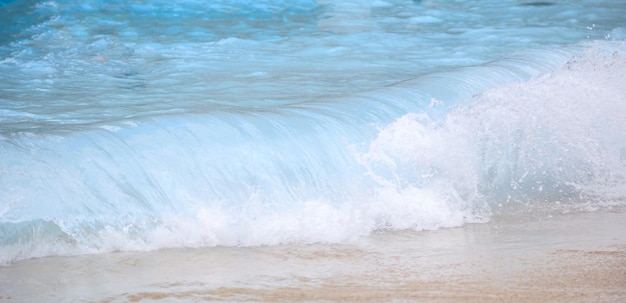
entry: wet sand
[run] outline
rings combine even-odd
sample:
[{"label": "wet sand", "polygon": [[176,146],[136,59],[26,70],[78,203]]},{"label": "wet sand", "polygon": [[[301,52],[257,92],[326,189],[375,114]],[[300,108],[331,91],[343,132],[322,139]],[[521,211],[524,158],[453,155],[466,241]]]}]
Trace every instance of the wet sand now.
[{"label": "wet sand", "polygon": [[492,222],[436,231],[417,232],[413,231],[383,232],[345,244],[321,245],[289,245],[265,247],[231,248],[226,247],[173,249],[151,252],[117,253],[68,257],[57,257],[27,260],[0,268],[0,302],[299,302],[626,302],[626,211],[571,214],[529,219],[495,218]]}]

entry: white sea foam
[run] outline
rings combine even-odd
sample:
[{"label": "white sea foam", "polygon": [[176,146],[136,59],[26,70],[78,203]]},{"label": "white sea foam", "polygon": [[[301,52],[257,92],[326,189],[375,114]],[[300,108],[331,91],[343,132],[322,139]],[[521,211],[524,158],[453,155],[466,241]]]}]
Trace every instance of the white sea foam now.
[{"label": "white sea foam", "polygon": [[623,42],[595,44],[572,57],[563,67],[529,81],[500,86],[477,94],[469,101],[454,106],[442,121],[433,121],[427,114],[407,114],[383,129],[361,160],[377,183],[398,188],[415,185],[428,187],[430,182],[442,182],[459,191],[463,201],[488,200],[494,206],[511,199],[528,203],[535,201],[569,202],[594,199],[606,202],[622,195],[626,170],[623,159],[624,137],[622,130],[626,128],[626,91],[624,87],[626,60]]}]

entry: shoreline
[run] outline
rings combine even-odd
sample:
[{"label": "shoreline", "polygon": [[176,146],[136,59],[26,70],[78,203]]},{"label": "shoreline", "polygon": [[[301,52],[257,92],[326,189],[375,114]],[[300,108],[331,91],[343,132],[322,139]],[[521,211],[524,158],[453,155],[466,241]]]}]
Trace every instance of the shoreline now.
[{"label": "shoreline", "polygon": [[0,268],[0,302],[48,302],[71,301],[104,302],[382,302],[424,301],[429,302],[626,302],[626,226],[626,212],[599,211],[590,213],[567,214],[533,220],[505,221],[496,219],[489,223],[473,224],[458,228],[419,232],[413,231],[381,232],[348,244],[287,245],[260,247],[226,247],[169,249],[151,252],[127,252],[69,257],[54,257],[26,260]]}]

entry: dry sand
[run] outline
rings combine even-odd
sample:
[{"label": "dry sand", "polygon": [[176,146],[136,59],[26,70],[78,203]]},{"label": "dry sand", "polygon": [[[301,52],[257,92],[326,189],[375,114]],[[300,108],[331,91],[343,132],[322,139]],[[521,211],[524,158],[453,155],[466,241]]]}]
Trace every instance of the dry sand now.
[{"label": "dry sand", "polygon": [[268,247],[176,249],[138,253],[118,253],[70,257],[58,257],[27,260],[0,268],[0,302],[322,302],[626,302],[626,211],[572,214],[526,220],[496,219],[491,223],[470,225],[460,228],[423,232],[408,231],[379,233],[348,244],[320,245],[289,245]]}]

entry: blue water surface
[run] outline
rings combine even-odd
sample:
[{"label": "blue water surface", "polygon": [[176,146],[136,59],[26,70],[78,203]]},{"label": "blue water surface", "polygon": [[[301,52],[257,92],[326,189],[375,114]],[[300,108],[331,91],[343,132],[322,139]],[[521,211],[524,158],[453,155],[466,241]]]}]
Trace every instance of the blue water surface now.
[{"label": "blue water surface", "polygon": [[[626,5],[623,1],[412,1],[406,0],[354,1],[38,1],[18,0],[0,2],[0,262],[40,256],[184,246],[241,245],[345,241],[381,229],[431,229],[487,220],[508,203],[549,212],[556,205],[580,205],[579,200],[621,201],[626,193],[622,185],[626,147],[609,142],[624,142],[623,134],[609,130],[621,127],[623,90],[615,85],[624,50]],[[500,119],[530,121],[557,107],[561,113],[588,117],[560,129],[546,117],[537,123],[500,127]],[[525,94],[506,86],[538,77],[557,79],[522,87],[543,93],[527,112],[517,107]],[[589,102],[598,102],[601,90],[613,92],[595,117],[584,106],[576,107],[577,96],[565,96],[569,86],[583,88]],[[480,97],[485,90],[500,88],[506,98]],[[597,82],[572,82],[592,77],[597,70],[604,72]],[[586,133],[580,125],[594,125],[606,131]],[[475,104],[488,104],[479,111],[470,108]],[[583,73],[569,75],[563,66]],[[538,104],[557,104],[542,110]]]}]

